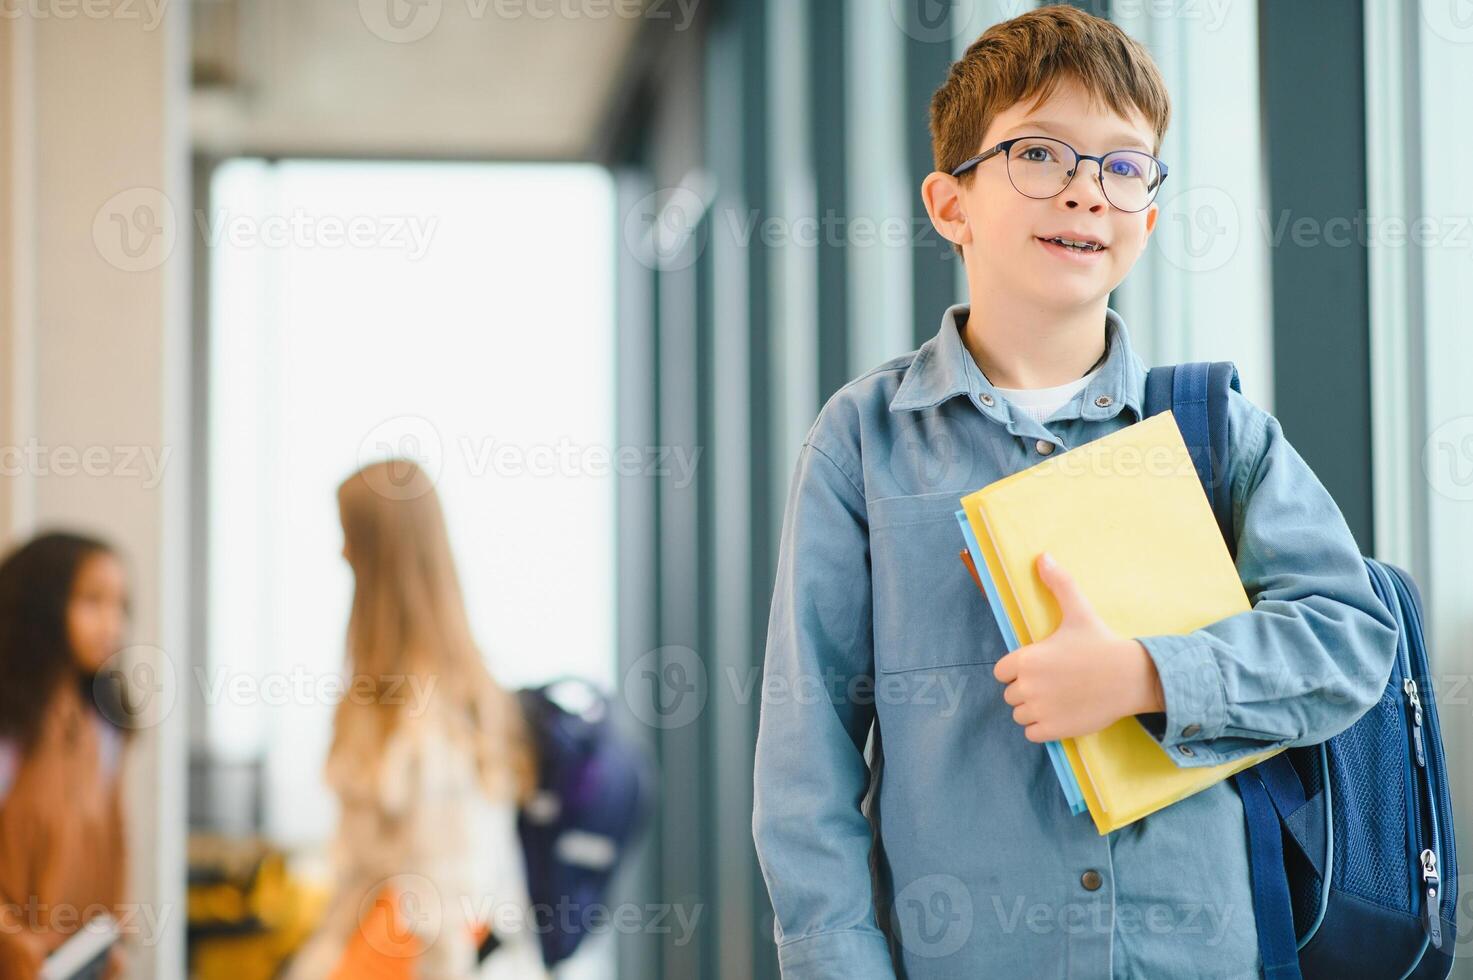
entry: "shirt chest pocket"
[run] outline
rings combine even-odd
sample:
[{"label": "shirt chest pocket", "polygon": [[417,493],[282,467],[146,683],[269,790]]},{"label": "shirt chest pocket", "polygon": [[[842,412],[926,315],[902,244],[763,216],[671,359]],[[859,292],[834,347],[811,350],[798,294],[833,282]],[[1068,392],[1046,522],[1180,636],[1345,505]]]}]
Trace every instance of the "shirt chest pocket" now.
[{"label": "shirt chest pocket", "polygon": [[987,600],[959,557],[965,543],[955,514],[959,507],[959,494],[945,493],[888,498],[869,502],[873,623],[876,671],[884,673],[997,662],[1007,651]]}]

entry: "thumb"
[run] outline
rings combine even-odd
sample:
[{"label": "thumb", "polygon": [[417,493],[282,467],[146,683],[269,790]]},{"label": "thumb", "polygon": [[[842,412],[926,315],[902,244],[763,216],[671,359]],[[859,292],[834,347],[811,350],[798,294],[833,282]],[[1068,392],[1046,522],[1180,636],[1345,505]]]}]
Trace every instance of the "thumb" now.
[{"label": "thumb", "polygon": [[1079,588],[1075,580],[1053,557],[1046,552],[1039,556],[1037,566],[1041,580],[1054,596],[1059,605],[1064,623],[1088,621],[1095,619],[1092,607]]}]

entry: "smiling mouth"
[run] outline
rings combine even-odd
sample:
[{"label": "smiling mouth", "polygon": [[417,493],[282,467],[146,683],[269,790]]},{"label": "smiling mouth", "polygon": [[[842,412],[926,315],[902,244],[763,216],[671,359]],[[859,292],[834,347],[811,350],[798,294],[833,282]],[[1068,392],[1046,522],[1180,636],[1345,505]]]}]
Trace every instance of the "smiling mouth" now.
[{"label": "smiling mouth", "polygon": [[1055,237],[1056,238],[1039,238],[1040,241],[1051,243],[1081,253],[1099,252],[1106,250],[1106,246],[1099,244],[1084,243]]}]

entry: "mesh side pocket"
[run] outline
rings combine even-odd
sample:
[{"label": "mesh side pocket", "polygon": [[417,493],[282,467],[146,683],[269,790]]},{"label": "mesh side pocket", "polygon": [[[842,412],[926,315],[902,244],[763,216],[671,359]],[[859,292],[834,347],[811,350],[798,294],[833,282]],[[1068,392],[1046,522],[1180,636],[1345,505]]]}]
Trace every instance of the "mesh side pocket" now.
[{"label": "mesh side pocket", "polygon": [[[1388,692],[1354,727],[1329,741],[1331,789],[1334,803],[1333,826],[1337,888],[1389,909],[1408,913],[1412,907],[1407,835],[1408,829],[1405,734],[1401,714],[1395,698]],[[1345,805],[1354,798],[1355,806]]]}]

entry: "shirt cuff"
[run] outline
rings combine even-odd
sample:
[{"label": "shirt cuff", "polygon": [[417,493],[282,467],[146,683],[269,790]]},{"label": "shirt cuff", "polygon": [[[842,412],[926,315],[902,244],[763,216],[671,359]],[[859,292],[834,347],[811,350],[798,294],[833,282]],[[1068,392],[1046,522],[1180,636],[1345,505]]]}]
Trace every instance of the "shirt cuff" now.
[{"label": "shirt cuff", "polygon": [[1181,765],[1190,765],[1195,754],[1189,743],[1211,740],[1223,734],[1227,719],[1225,687],[1220,668],[1210,644],[1187,634],[1137,638],[1153,661],[1160,679],[1166,708],[1164,714],[1157,712],[1137,716],[1145,730],[1164,748],[1179,750],[1170,754]]},{"label": "shirt cuff", "polygon": [[784,980],[894,980],[895,972],[885,935],[876,929],[845,929],[820,933],[783,942],[777,949],[781,974]]}]

